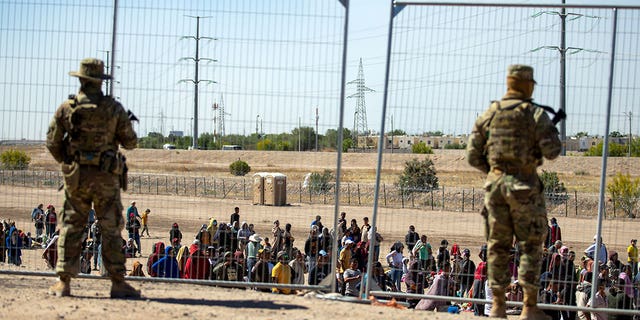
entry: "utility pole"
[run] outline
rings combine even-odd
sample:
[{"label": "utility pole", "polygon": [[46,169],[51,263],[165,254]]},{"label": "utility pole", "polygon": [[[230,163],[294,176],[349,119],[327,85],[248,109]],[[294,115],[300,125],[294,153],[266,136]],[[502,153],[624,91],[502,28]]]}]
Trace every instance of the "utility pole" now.
[{"label": "utility pole", "polygon": [[196,36],[184,36],[180,39],[186,39],[188,38],[196,40],[196,44],[195,57],[184,57],[179,60],[193,60],[195,63],[195,74],[194,79],[184,79],[179,82],[190,82],[194,83],[194,106],[193,127],[193,140],[192,147],[194,150],[197,149],[198,128],[198,85],[201,81],[208,83],[217,83],[212,80],[199,79],[199,64],[200,60],[211,62],[216,62],[217,60],[199,57],[199,41],[204,39],[209,40],[218,40],[210,37],[200,37],[199,27],[201,18],[208,18],[210,17],[190,16],[186,16],[192,18],[196,18]]},{"label": "utility pole", "polygon": [[[100,52],[106,53],[105,73],[109,75],[111,75],[110,71],[110,51],[108,50],[97,50]],[[111,79],[107,79],[105,82],[105,91],[107,95],[111,96],[111,92],[110,87],[112,86],[111,81],[112,83],[112,77]]]},{"label": "utility pole", "polygon": [[632,118],[633,114],[632,111],[627,111],[629,112],[624,112],[624,115],[628,117],[629,121],[629,130],[628,149],[628,155],[629,159],[631,157],[632,145]]},{"label": "utility pole", "polygon": [[301,149],[301,117],[299,117],[298,126],[298,150],[300,153]]},{"label": "utility pole", "polygon": [[394,143],[394,127],[393,114],[391,114],[391,133],[391,152],[393,155]]},{"label": "utility pole", "polygon": [[259,133],[259,121],[260,117],[259,113],[256,117],[256,124],[255,129],[256,135],[258,139],[260,138]]},{"label": "utility pole", "polygon": [[[585,17],[598,19],[601,17],[582,15],[584,14],[566,13],[566,9],[563,5],[560,12],[552,11],[547,11],[539,12],[533,15],[534,18],[545,14],[556,15],[561,18],[561,25],[560,46],[542,46],[529,51],[534,52],[543,49],[557,50],[560,55],[560,94],[559,109],[564,111],[566,114],[566,53],[573,54],[583,51],[602,53],[595,50],[590,50],[582,48],[570,47],[566,47],[566,26],[567,18],[570,17],[569,21],[575,20]],[[560,122],[560,137],[562,145],[561,150],[561,155],[566,156],[566,145],[567,141],[566,132],[566,118]],[[562,4],[565,5],[565,0],[562,0]]]},{"label": "utility pole", "polygon": [[318,107],[316,107],[316,113],[315,122],[316,126],[315,138],[315,151],[318,152],[318,122],[319,118],[318,111]]}]

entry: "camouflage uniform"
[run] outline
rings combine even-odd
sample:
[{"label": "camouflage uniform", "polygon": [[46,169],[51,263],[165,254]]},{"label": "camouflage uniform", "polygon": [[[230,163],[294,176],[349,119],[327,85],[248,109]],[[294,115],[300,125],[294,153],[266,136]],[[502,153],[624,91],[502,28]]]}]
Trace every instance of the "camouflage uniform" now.
[{"label": "camouflage uniform", "polygon": [[80,72],[70,72],[70,75],[80,77],[82,85],[78,94],[63,102],[56,111],[47,133],[47,147],[52,155],[61,165],[65,180],[65,194],[64,207],[61,213],[62,226],[58,243],[58,257],[56,271],[62,280],[77,276],[84,228],[93,204],[102,232],[102,260],[107,271],[114,282],[123,282],[125,271],[125,258],[121,249],[121,231],[123,227],[122,206],[120,195],[121,184],[120,180],[125,161],[118,151],[120,145],[127,149],[136,148],[137,137],[122,105],[111,97],[103,95],[101,88],[101,79],[109,78],[103,74],[104,66],[101,60],[93,59],[83,59]]},{"label": "camouflage uniform", "polygon": [[[536,293],[539,286],[540,266],[542,248],[547,232],[547,220],[542,185],[536,171],[537,166],[542,165],[542,158],[553,159],[559,155],[561,146],[557,130],[544,110],[532,103],[530,99],[534,84],[532,67],[518,65],[513,65],[509,67],[507,79],[508,91],[501,101],[494,101],[486,112],[476,121],[469,139],[467,150],[467,158],[470,165],[488,174],[484,186],[486,192],[484,202],[488,233],[488,272],[489,284],[496,296],[500,297],[511,281],[508,269],[509,258],[514,236],[521,251],[518,281],[530,295]],[[535,297],[528,301],[535,307]],[[499,311],[494,316],[507,317]]]}]

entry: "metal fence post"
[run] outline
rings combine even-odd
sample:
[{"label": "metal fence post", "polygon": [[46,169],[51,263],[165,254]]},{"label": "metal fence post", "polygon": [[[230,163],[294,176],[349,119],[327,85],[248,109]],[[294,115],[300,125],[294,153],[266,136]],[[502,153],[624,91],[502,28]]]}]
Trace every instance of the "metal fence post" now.
[{"label": "metal fence post", "polygon": [[434,210],[434,200],[433,189],[430,190],[431,196],[431,210]]},{"label": "metal fence post", "polygon": [[383,196],[385,208],[387,205],[386,189],[386,184],[383,184]]},{"label": "metal fence post", "polygon": [[472,212],[475,211],[475,188],[472,188]]},{"label": "metal fence post", "polygon": [[465,192],[463,188],[462,193],[462,212],[464,212],[464,206]]}]

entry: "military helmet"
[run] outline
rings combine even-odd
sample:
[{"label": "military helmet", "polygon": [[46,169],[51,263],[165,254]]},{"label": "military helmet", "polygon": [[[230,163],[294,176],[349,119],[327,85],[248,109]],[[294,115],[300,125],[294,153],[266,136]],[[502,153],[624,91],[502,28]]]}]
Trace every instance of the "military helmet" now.
[{"label": "military helmet", "polygon": [[531,66],[525,65],[516,64],[514,65],[510,65],[508,68],[507,77],[511,77],[520,80],[528,81],[532,81],[534,83],[538,83],[534,80],[533,73],[533,69]]},{"label": "military helmet", "polygon": [[86,58],[81,61],[79,70],[69,72],[69,75],[72,76],[98,82],[107,79],[111,79],[111,75],[104,74],[104,62],[101,60],[93,58]]}]

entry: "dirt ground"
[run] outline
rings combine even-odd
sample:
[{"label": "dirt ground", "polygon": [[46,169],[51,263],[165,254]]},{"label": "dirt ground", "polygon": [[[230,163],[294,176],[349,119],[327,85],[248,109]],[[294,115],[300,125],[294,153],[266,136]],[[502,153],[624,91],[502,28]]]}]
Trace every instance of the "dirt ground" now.
[{"label": "dirt ground", "polygon": [[[444,313],[431,313],[374,306],[367,303],[349,303],[327,299],[319,299],[312,294],[305,296],[287,296],[261,293],[249,290],[222,288],[188,284],[172,284],[137,281],[132,284],[143,291],[143,299],[134,301],[108,299],[109,280],[77,279],[72,282],[73,297],[62,299],[46,296],[47,288],[54,281],[54,277],[2,274],[2,270],[17,270],[49,272],[40,258],[41,249],[24,250],[25,266],[18,268],[0,264],[0,319],[12,314],[28,319],[83,319],[97,316],[115,319],[146,318],[164,319],[183,318],[195,319],[232,317],[239,319],[327,319],[339,317],[379,319],[402,318],[406,316],[418,316],[433,319],[447,319],[454,316]],[[132,195],[123,193],[124,206],[133,199],[147,207],[158,207],[171,203],[173,207],[189,208],[181,213],[170,212],[150,217],[151,237],[142,237],[143,257],[126,261],[129,269],[135,259],[145,264],[152,244],[158,241],[168,242],[168,229],[163,227],[175,221],[179,223],[186,239],[192,239],[196,229],[210,217],[211,208],[224,213],[224,221],[235,205],[241,207],[241,220],[254,221],[258,234],[269,235],[273,218],[284,217],[294,226],[294,236],[298,245],[302,245],[307,226],[315,214],[322,214],[325,225],[332,222],[335,209],[332,205],[313,205],[293,203],[285,207],[254,206],[248,201],[143,195]],[[335,168],[336,155],[332,153],[296,153],[241,151],[189,151],[135,150],[127,153],[132,171],[178,173],[186,175],[226,175],[229,163],[240,158],[250,163],[254,171],[276,171],[285,173],[294,179],[300,178],[307,172]],[[386,221],[384,248],[393,241],[403,239],[408,224],[414,224],[431,239],[452,238],[470,248],[478,248],[482,240],[482,221],[479,214],[408,209],[379,209],[379,213]],[[544,168],[558,173],[569,189],[598,190],[601,158],[562,157],[555,161],[546,163]],[[23,218],[34,206],[28,201],[37,197],[42,202],[60,203],[61,193],[44,193],[28,188],[0,186],[0,218],[7,218],[31,224]],[[445,150],[432,156],[441,181],[447,185],[458,184],[480,187],[483,177],[467,165],[462,152]],[[603,222],[603,234],[609,250],[624,252],[630,238],[638,238],[640,221],[621,219]],[[563,237],[573,250],[580,252],[591,242],[597,223],[595,219],[562,217]],[[375,154],[345,154],[343,160],[345,180],[370,181],[375,175]],[[56,170],[55,164],[42,146],[25,148],[32,158],[32,168]],[[640,160],[610,159],[608,175],[618,172],[640,174]],[[385,155],[383,169],[390,176],[401,171],[402,163],[414,155]],[[371,216],[373,208],[340,206],[340,210],[348,212],[347,218],[355,218],[360,222],[364,216]]]}]

